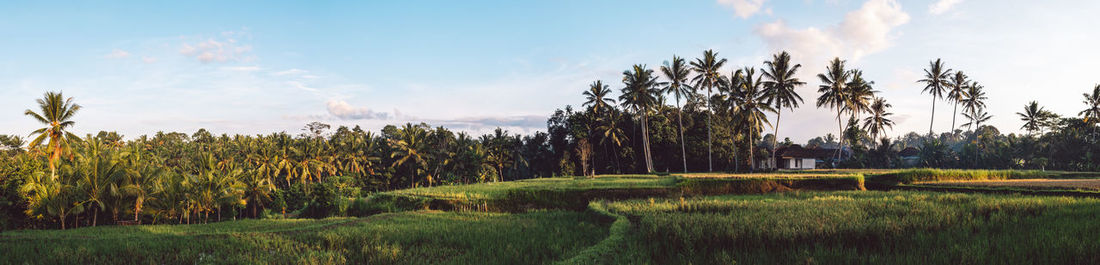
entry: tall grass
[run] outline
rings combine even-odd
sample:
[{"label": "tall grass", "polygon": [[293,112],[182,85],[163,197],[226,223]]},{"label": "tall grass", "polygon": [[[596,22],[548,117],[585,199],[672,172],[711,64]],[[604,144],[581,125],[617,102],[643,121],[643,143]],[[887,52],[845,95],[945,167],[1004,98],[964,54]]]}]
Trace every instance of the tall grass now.
[{"label": "tall grass", "polygon": [[[416,212],[396,214],[384,214],[362,219],[286,220],[261,220],[235,221],[206,225],[138,226],[103,228],[85,228],[61,231],[28,231],[0,233],[0,264],[544,264],[571,257],[607,237],[610,220],[586,213],[555,211],[540,211],[520,214]],[[273,231],[266,224],[288,226]]]},{"label": "tall grass", "polygon": [[894,192],[797,192],[767,195],[709,197],[675,200],[636,200],[609,203],[609,209],[634,220],[636,236],[635,255],[645,255],[657,264],[792,264],[796,263],[845,264],[1098,264],[1100,258],[1100,223],[1094,221],[1100,214],[1100,200],[1057,197],[1021,197],[948,193]]}]

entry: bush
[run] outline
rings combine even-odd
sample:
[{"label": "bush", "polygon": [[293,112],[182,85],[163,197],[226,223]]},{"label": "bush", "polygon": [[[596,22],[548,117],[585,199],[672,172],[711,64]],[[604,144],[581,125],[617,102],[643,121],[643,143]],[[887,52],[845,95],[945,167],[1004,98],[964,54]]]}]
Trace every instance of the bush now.
[{"label": "bush", "polygon": [[356,198],[351,202],[346,211],[348,216],[363,217],[369,216],[385,212],[387,210],[377,204],[372,203],[366,198],[359,197],[361,198]]},{"label": "bush", "polygon": [[343,207],[345,199],[337,193],[335,186],[330,183],[324,183],[326,184],[317,185],[313,188],[312,199],[302,212],[302,217],[311,218],[323,218],[333,216],[340,215],[342,210],[347,207]]}]

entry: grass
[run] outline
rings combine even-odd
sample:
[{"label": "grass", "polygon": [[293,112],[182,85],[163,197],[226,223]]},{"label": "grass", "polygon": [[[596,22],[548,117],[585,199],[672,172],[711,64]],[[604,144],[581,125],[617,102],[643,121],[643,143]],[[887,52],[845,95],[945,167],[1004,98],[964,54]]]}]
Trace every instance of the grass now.
[{"label": "grass", "polygon": [[[546,264],[573,256],[607,237],[610,219],[580,212],[540,211],[520,214],[457,212],[414,212],[378,215],[370,218],[346,218],[315,220],[263,220],[233,221],[207,225],[143,226],[86,228],[61,231],[21,231],[0,233],[0,263],[6,264]],[[292,229],[271,230],[272,226]]]},{"label": "grass", "polygon": [[972,170],[950,169],[910,169],[893,171],[877,174],[869,177],[881,182],[889,182],[903,184],[910,184],[924,182],[953,181],[982,181],[1015,179],[1038,178],[1067,179],[1065,178],[1093,178],[1100,177],[1100,173],[1092,172],[1076,172],[1054,171],[1026,170]]},{"label": "grass", "polygon": [[884,264],[1097,264],[1100,260],[1100,223],[1093,222],[1100,213],[1100,200],[1087,198],[1035,197],[949,193],[864,191],[860,192],[798,192],[764,195],[747,195],[655,200],[634,200],[608,203],[609,211],[627,216],[634,223],[633,239],[624,247],[656,264],[715,264],[719,263],[764,264]]}]

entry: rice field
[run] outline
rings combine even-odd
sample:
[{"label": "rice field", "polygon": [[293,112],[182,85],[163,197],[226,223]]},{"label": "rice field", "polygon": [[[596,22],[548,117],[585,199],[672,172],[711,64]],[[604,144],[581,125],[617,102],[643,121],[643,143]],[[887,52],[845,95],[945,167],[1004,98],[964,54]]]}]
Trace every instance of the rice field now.
[{"label": "rice field", "polygon": [[1009,180],[985,181],[954,181],[934,182],[920,183],[918,184],[929,186],[966,187],[1001,188],[1018,188],[1036,190],[1073,190],[1100,191],[1100,179],[1013,179]]}]

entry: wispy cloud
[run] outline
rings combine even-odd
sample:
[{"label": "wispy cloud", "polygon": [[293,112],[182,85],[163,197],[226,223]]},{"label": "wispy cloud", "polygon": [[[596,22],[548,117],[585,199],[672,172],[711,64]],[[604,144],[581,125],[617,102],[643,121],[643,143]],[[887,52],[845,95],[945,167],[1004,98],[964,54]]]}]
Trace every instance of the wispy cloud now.
[{"label": "wispy cloud", "polygon": [[718,0],[719,4],[729,7],[733,9],[736,16],[744,19],[748,18],[757,13],[761,11],[763,4],[768,0]]},{"label": "wispy cloud", "polygon": [[864,56],[881,51],[891,46],[894,38],[895,28],[906,23],[910,20],[910,16],[902,10],[900,4],[894,0],[869,0],[863,4],[861,8],[847,13],[841,23],[825,28],[810,27],[799,29],[790,27],[782,20],[759,25],[754,32],[773,50],[789,50],[793,56],[816,60],[833,57],[845,57],[857,60]]},{"label": "wispy cloud", "polygon": [[113,51],[105,55],[104,54],[104,58],[111,59],[117,59],[126,58],[130,56],[130,53],[124,50],[118,49],[114,49]]},{"label": "wispy cloud", "polygon": [[239,61],[250,58],[245,55],[253,49],[251,45],[239,43],[234,36],[239,35],[230,31],[222,34],[224,38],[210,38],[192,43],[183,43],[179,51],[180,54],[190,58],[194,58],[203,63]]},{"label": "wispy cloud", "polygon": [[945,13],[950,10],[956,5],[963,0],[940,0],[929,6],[929,13],[935,15],[939,15]]},{"label": "wispy cloud", "polygon": [[339,119],[346,120],[383,120],[390,119],[393,115],[383,112],[376,112],[364,107],[355,107],[343,100],[339,100],[333,99],[326,102],[326,107],[329,114]]}]

